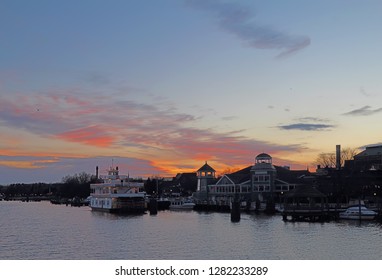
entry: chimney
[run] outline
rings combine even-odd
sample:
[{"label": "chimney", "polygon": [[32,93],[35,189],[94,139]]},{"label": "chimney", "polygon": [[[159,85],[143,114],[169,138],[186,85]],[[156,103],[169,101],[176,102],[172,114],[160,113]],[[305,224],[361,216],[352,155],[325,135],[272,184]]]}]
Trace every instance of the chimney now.
[{"label": "chimney", "polygon": [[339,170],[341,169],[341,147],[340,145],[336,145],[336,169]]},{"label": "chimney", "polygon": [[98,166],[96,166],[96,179],[98,179]]}]

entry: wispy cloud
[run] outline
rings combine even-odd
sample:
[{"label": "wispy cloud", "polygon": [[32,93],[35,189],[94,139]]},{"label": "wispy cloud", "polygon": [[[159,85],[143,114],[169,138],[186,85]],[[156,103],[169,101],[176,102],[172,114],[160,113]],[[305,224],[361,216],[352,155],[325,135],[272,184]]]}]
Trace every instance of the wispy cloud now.
[{"label": "wispy cloud", "polygon": [[58,161],[58,159],[50,158],[52,159],[44,159],[40,158],[30,159],[21,158],[11,159],[5,158],[7,159],[2,159],[5,157],[0,157],[0,166],[4,166],[9,167],[21,169],[38,169],[46,167],[50,164]]},{"label": "wispy cloud", "polygon": [[360,93],[364,96],[368,97],[372,97],[374,95],[370,93],[362,86],[360,88]]},{"label": "wispy cloud", "polygon": [[334,125],[330,124],[330,120],[316,117],[300,117],[302,118],[297,118],[295,119],[296,123],[289,124],[283,125],[279,125],[278,128],[284,130],[291,130],[310,131],[315,131],[330,130],[330,129],[335,127]]},{"label": "wispy cloud", "polygon": [[293,130],[312,131],[319,131],[326,130],[330,129],[334,127],[333,125],[320,124],[310,123],[293,123],[295,124],[283,125],[277,126],[281,129],[286,130]]},{"label": "wispy cloud", "polygon": [[227,116],[220,118],[224,121],[229,121],[239,118],[236,116]]},{"label": "wispy cloud", "polygon": [[316,117],[301,117],[303,118],[298,118],[299,121],[304,122],[317,122],[326,123],[330,121],[329,119],[325,119]]},{"label": "wispy cloud", "polygon": [[364,107],[354,110],[351,111],[343,114],[343,115],[352,116],[367,116],[375,114],[382,112],[382,108],[375,109],[371,109],[371,106],[364,106]]},{"label": "wispy cloud", "polygon": [[223,30],[234,35],[251,47],[258,49],[272,49],[282,51],[276,56],[279,58],[285,57],[305,48],[310,45],[311,41],[309,37],[300,35],[292,35],[273,27],[264,25],[255,21],[254,22],[255,16],[248,8],[245,8],[233,2],[226,2],[207,0],[186,0],[187,4],[192,7],[210,12],[218,19],[219,25]]}]

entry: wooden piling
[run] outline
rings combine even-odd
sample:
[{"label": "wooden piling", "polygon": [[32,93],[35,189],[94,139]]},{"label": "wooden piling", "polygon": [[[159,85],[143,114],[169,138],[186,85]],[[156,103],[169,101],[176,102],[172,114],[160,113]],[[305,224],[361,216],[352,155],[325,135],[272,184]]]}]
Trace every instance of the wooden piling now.
[{"label": "wooden piling", "polygon": [[241,215],[240,210],[240,201],[238,196],[236,194],[232,203],[231,212],[231,222],[239,222],[241,217],[239,216]]},{"label": "wooden piling", "polygon": [[149,209],[150,215],[156,215],[158,211],[158,204],[157,199],[153,198],[151,198],[149,202]]}]

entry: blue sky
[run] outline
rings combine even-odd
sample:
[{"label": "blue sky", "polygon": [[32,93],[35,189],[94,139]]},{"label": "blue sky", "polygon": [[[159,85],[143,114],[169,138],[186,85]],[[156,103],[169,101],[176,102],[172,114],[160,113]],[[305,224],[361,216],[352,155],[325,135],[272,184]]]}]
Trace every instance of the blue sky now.
[{"label": "blue sky", "polygon": [[69,174],[85,171],[91,173],[97,164],[105,171],[113,157],[123,172],[139,176],[161,175],[166,176],[197,170],[206,160],[218,171],[249,166],[258,153],[267,152],[273,157],[274,163],[298,169],[314,168],[317,155],[322,152],[333,152],[336,145],[354,148],[381,142],[380,119],[382,112],[381,49],[382,1],[245,1],[154,0],[128,1],[57,1],[3,0],[0,5],[0,36],[1,40],[0,67],[0,183],[25,182],[54,182]]}]

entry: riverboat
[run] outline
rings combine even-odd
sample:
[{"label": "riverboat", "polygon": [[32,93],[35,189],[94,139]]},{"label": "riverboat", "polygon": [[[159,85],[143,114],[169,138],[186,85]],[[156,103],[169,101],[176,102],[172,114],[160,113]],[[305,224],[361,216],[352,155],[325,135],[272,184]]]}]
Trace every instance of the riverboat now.
[{"label": "riverboat", "polygon": [[146,205],[145,198],[146,194],[144,191],[144,183],[131,180],[128,175],[119,175],[119,171],[118,167],[111,167],[106,176],[100,176],[100,183],[95,183],[90,185],[91,192],[90,203],[89,205],[92,210],[101,211],[112,212],[143,213],[146,209]]}]

